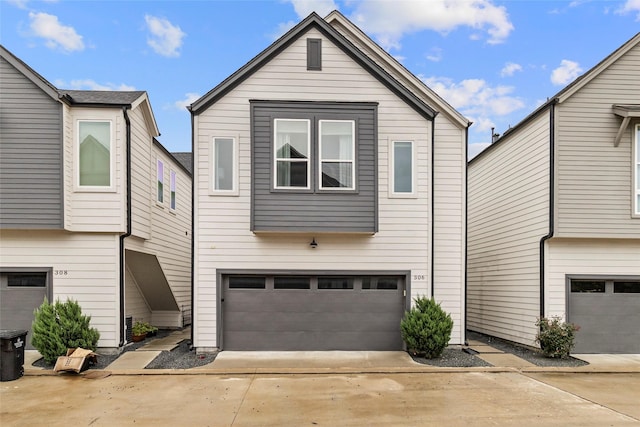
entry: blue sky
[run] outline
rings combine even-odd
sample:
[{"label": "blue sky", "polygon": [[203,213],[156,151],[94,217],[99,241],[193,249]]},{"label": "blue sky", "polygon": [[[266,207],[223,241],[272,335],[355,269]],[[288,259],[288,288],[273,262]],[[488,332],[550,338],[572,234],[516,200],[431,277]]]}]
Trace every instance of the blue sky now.
[{"label": "blue sky", "polygon": [[469,131],[470,157],[489,144],[492,126],[498,134],[518,123],[538,106],[634,36],[640,29],[640,0],[510,1],[472,0],[388,0],[134,1],[0,0],[0,43],[60,89],[93,90],[144,90],[148,92],[161,133],[159,140],[171,151],[191,151],[190,118],[186,106],[207,92],[267,47],[286,31],[314,10],[323,16],[337,8],[473,123]]}]

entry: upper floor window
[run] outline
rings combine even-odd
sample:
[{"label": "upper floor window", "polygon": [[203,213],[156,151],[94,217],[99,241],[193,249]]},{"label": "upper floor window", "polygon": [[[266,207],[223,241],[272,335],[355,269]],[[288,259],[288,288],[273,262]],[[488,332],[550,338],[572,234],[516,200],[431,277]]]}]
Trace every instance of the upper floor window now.
[{"label": "upper floor window", "polygon": [[156,201],[162,205],[164,198],[164,165],[161,160],[157,160],[157,197]]},{"label": "upper floor window", "polygon": [[212,189],[215,194],[237,194],[237,150],[235,138],[227,138],[217,137],[213,139],[211,164],[212,166]]},{"label": "upper floor window", "polygon": [[414,149],[414,141],[392,141],[390,153],[391,159],[390,182],[391,196],[410,196],[415,195]]},{"label": "upper floor window", "polygon": [[275,179],[274,186],[277,189],[310,189],[310,120],[286,119],[274,119],[274,142],[275,171],[274,175]]},{"label": "upper floor window", "polygon": [[175,211],[176,209],[176,192],[177,180],[177,176],[175,171],[171,170],[170,173],[170,209]]},{"label": "upper floor window", "polygon": [[636,215],[640,215],[640,124],[637,124],[635,130],[635,140],[634,175],[634,184],[635,192],[634,196],[635,203],[635,207],[634,211]]},{"label": "upper floor window", "polygon": [[321,189],[340,189],[355,190],[355,169],[354,165],[355,153],[355,121],[319,120],[319,150],[320,156],[319,160],[320,186]]},{"label": "upper floor window", "polygon": [[78,156],[79,161],[78,174],[78,185],[81,187],[112,187],[112,155],[113,151],[111,133],[111,121],[102,121],[80,120],[78,123]]}]

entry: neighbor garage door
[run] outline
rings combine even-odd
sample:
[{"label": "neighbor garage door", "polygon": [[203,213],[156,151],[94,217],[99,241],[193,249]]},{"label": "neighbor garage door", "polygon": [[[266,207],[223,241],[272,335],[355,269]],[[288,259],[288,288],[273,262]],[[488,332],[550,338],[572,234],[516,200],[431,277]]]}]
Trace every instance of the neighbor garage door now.
[{"label": "neighbor garage door", "polygon": [[598,279],[570,279],[568,320],[572,323],[577,324],[580,328],[576,335],[574,353],[640,353],[640,279],[635,280],[623,279],[608,280]]},{"label": "neighbor garage door", "polygon": [[404,276],[242,276],[227,276],[223,278],[222,314],[223,341],[221,346],[226,350],[402,350],[400,322],[405,310]]},{"label": "neighbor garage door", "polygon": [[50,286],[48,286],[48,272],[19,272],[0,272],[0,329],[7,330],[28,330],[26,349],[34,349],[31,344],[32,332],[31,328],[34,316],[34,310],[40,306],[43,302],[45,297],[50,297]]}]

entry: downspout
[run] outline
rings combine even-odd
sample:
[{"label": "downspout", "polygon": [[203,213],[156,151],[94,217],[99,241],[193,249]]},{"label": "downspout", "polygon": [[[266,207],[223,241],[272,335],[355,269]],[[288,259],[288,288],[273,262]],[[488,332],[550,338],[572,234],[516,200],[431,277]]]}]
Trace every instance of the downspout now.
[{"label": "downspout", "polygon": [[430,271],[431,293],[431,297],[435,299],[435,285],[434,281],[435,277],[435,245],[434,241],[435,231],[435,116],[432,121],[431,138],[431,210],[431,243],[430,241],[431,249],[431,267]]},{"label": "downspout", "polygon": [[131,198],[131,125],[127,110],[130,107],[122,106],[123,115],[126,125],[126,213],[127,217],[126,222],[126,232],[120,236],[119,255],[120,268],[119,281],[120,299],[119,303],[120,319],[120,337],[119,348],[125,344],[125,333],[124,329],[125,315],[125,252],[124,240],[131,235],[132,224],[131,205],[132,207]]},{"label": "downspout", "polygon": [[465,224],[464,239],[464,265],[463,269],[464,285],[464,311],[463,334],[463,341],[465,345],[468,345],[467,336],[467,325],[468,289],[468,212],[468,147],[469,127],[472,123],[469,123],[465,130],[465,158],[464,163],[465,167],[464,172],[465,179],[464,186],[464,220]]},{"label": "downspout", "polygon": [[559,100],[555,99],[550,104],[550,133],[549,137],[550,143],[549,199],[549,231],[547,235],[543,236],[540,240],[539,280],[540,286],[540,317],[545,317],[545,243],[554,236],[555,226],[554,218],[555,202],[555,141],[555,106]]},{"label": "downspout", "polygon": [[195,184],[196,178],[195,174],[196,168],[194,158],[195,149],[194,118],[194,114],[190,106],[189,108],[191,119],[191,140],[192,172],[192,186],[191,209],[192,207],[191,216],[192,225],[191,228],[191,304],[191,326],[190,339],[191,341],[190,350],[194,349],[194,336],[195,316],[194,285],[195,277],[194,264],[195,228]]}]

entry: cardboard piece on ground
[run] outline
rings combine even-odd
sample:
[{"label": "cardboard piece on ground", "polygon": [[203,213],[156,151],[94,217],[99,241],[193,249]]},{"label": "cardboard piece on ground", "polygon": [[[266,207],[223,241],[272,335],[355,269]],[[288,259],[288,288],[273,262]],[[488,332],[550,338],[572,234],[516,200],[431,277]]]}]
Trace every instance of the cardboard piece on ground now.
[{"label": "cardboard piece on ground", "polygon": [[78,373],[87,369],[90,362],[97,363],[97,354],[90,350],[79,348],[67,349],[67,355],[58,357],[54,368],[54,372],[58,372],[69,371]]}]

